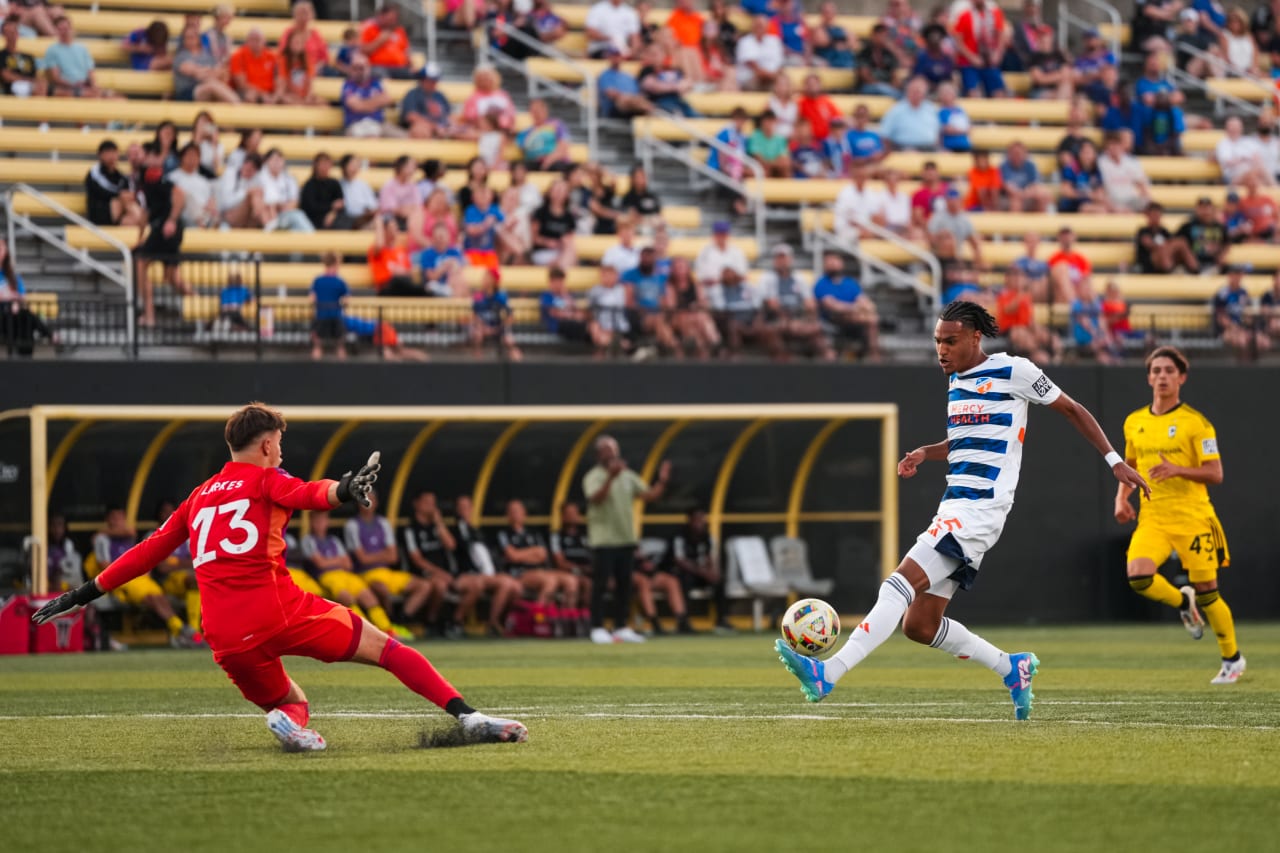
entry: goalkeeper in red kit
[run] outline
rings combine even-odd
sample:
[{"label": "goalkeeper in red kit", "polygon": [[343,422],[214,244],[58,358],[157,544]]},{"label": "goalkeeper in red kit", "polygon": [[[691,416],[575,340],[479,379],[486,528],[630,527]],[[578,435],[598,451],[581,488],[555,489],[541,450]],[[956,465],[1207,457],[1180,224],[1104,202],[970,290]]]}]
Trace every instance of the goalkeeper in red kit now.
[{"label": "goalkeeper in red kit", "polygon": [[338,480],[302,481],[281,470],[284,417],[260,403],[253,403],[232,414],[223,432],[232,457],[220,472],[196,488],[152,535],[125,553],[90,582],[53,600],[32,617],[38,624],[82,606],[152,569],[188,540],[201,599],[204,634],[214,658],[247,699],[266,711],[267,726],[288,751],[324,750],[326,741],[309,727],[309,707],[303,690],[286,673],[280,657],[287,655],[309,657],[326,662],[352,661],[380,666],[459,721],[465,739],[476,742],[525,741],[528,735],[524,724],[477,713],[425,657],[365,621],[345,607],[299,590],[285,566],[284,530],[294,510],[325,511],[349,501],[365,505],[380,466],[376,451],[361,469]]}]

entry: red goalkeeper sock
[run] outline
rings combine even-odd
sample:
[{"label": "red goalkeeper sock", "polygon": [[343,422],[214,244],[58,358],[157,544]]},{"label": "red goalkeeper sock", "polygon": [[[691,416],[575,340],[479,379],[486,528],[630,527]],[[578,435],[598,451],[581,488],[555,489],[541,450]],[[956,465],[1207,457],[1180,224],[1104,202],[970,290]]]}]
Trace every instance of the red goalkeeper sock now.
[{"label": "red goalkeeper sock", "polygon": [[390,637],[379,658],[379,666],[390,672],[411,690],[444,710],[455,700],[461,700],[461,695],[432,665],[421,653]]},{"label": "red goalkeeper sock", "polygon": [[279,705],[275,709],[284,713],[294,722],[299,726],[305,728],[309,722],[309,704],[305,702],[289,703]]}]

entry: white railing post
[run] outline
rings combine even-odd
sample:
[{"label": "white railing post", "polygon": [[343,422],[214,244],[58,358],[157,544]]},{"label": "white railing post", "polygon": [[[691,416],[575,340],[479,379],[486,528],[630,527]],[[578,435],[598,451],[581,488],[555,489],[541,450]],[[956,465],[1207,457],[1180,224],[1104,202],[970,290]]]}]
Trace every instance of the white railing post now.
[{"label": "white railing post", "polygon": [[427,48],[427,62],[437,62],[437,26],[438,10],[436,0],[425,0],[422,6],[424,10]]},{"label": "white railing post", "polygon": [[[1119,62],[1121,55],[1120,34],[1122,27],[1122,19],[1118,9],[1103,0],[1071,0],[1100,12],[1106,17],[1112,28],[1109,40],[1112,52]],[[1060,47],[1065,50],[1069,47],[1070,29],[1073,24],[1082,30],[1094,27],[1094,23],[1075,15],[1068,7],[1066,0],[1058,4],[1059,24],[1058,38]]]},{"label": "white railing post", "polygon": [[856,257],[864,269],[876,269],[885,276],[909,287],[928,298],[933,305],[939,306],[941,298],[941,265],[933,254],[899,235],[872,222],[857,223],[862,228],[879,238],[894,244],[928,267],[930,274],[930,286],[926,288],[917,277],[893,264],[871,255],[864,250],[860,241],[852,242],[844,240],[833,233],[821,228],[813,228],[812,241],[815,269],[821,269],[821,256],[824,246],[831,246]]},{"label": "white railing post", "polygon": [[1218,78],[1201,79],[1179,68],[1176,61],[1168,68],[1169,76],[1182,85],[1199,89],[1208,97],[1214,98],[1218,112],[1223,111],[1221,106],[1224,101],[1232,103],[1235,107],[1255,117],[1262,112],[1262,106],[1214,88],[1213,84],[1216,80],[1233,78],[1247,80],[1264,94],[1264,98],[1273,95],[1276,90],[1266,81],[1249,72],[1243,72],[1236,69],[1221,57],[1201,50],[1185,43],[1180,43],[1175,46],[1177,51],[1205,62],[1222,76]]}]

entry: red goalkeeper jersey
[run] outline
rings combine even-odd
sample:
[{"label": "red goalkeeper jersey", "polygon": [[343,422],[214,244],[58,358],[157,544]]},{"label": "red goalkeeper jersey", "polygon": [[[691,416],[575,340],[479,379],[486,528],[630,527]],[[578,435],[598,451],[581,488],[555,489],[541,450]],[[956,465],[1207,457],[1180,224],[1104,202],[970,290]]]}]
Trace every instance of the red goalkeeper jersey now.
[{"label": "red goalkeeper jersey", "polygon": [[203,631],[211,650],[226,655],[254,648],[298,619],[307,596],[295,585],[285,566],[284,528],[294,510],[328,510],[331,479],[307,483],[277,468],[264,468],[248,463],[228,462],[220,472],[196,488],[152,535],[120,557],[98,576],[99,586],[106,592],[148,572],[187,540],[201,596]]}]

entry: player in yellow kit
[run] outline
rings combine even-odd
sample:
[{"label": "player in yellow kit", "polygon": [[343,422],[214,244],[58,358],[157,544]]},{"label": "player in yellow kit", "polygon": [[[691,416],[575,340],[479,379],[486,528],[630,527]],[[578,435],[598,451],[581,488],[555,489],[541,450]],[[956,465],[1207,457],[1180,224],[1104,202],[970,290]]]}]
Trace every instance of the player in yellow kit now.
[{"label": "player in yellow kit", "polygon": [[[1149,478],[1152,493],[1136,514],[1130,499],[1133,489],[1121,483],[1116,496],[1115,517],[1122,524],[1139,519],[1128,549],[1127,573],[1130,586],[1142,596],[1178,609],[1184,624],[1195,640],[1202,636],[1204,618],[1216,633],[1223,664],[1212,684],[1233,684],[1244,674],[1246,661],[1238,649],[1232,613],[1218,591],[1217,572],[1229,564],[1228,546],[1206,488],[1223,482],[1223,471],[1214,427],[1204,415],[1180,401],[1180,391],[1187,378],[1188,360],[1178,349],[1166,346],[1155,349],[1146,360],[1148,381],[1153,391],[1153,404],[1131,413],[1125,421],[1126,461]],[[1157,571],[1174,551],[1188,574],[1190,584],[1177,589]]]}]

